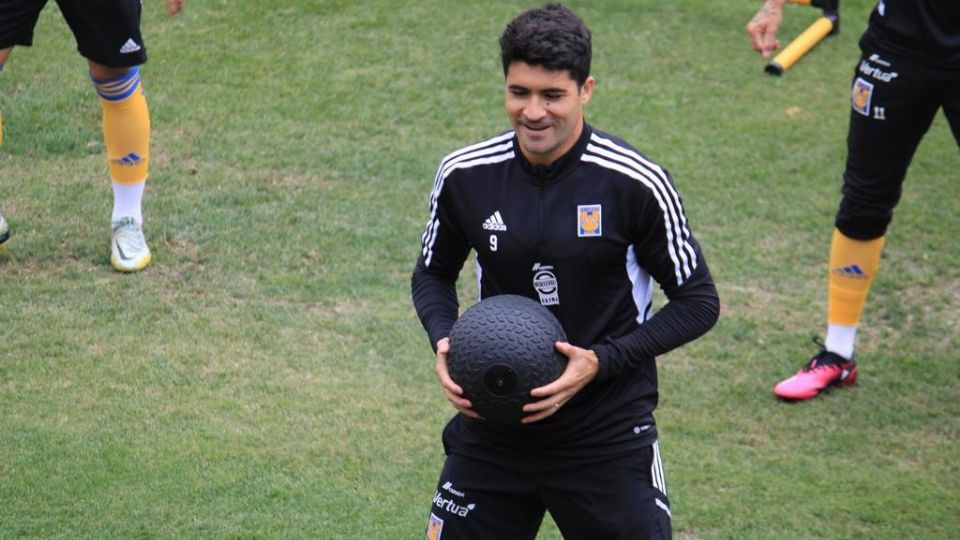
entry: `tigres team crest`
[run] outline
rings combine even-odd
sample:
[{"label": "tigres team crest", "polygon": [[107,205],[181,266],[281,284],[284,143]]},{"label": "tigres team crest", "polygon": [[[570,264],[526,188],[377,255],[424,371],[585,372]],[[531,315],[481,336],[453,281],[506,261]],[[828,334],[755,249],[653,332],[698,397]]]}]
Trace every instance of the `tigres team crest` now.
[{"label": "tigres team crest", "polygon": [[578,237],[598,237],[602,235],[602,222],[601,218],[602,212],[602,208],[600,204],[595,204],[591,205],[578,205],[577,213],[578,215]]},{"label": "tigres team crest", "polygon": [[430,520],[427,529],[426,536],[426,540],[440,540],[444,521],[432,513],[430,515]]},{"label": "tigres team crest", "polygon": [[853,84],[851,99],[852,108],[859,113],[866,116],[870,116],[870,110],[872,94],[874,89],[874,85],[858,77]]}]

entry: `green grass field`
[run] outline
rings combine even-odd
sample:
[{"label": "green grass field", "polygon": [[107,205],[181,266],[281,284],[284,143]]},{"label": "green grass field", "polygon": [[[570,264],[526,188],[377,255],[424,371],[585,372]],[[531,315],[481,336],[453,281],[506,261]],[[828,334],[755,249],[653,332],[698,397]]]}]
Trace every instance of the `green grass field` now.
[{"label": "green grass field", "polygon": [[[509,127],[502,109],[502,81],[496,41],[505,23],[531,3],[506,1],[190,0],[182,17],[170,20],[159,0],[145,2],[144,27],[151,58],[142,71],[154,124],[152,173],[145,201],[146,230],[156,262],[140,275],[119,275],[109,267],[109,197],[96,98],[69,32],[53,2],[44,10],[32,48],[17,48],[0,77],[0,104],[6,133],[0,152],[0,206],[15,235],[0,253],[0,538],[422,538],[442,454],[440,429],[453,412],[434,379],[432,354],[409,301],[409,283],[436,165],[446,152]],[[844,0],[842,33],[824,42],[780,79],[766,76],[742,29],[759,2],[570,1],[594,32],[596,91],[586,113],[590,123],[624,138],[671,170],[717,281],[723,305],[721,320],[711,334],[661,359],[660,439],[673,507],[676,539],[947,539],[960,535],[960,187],[960,153],[941,114],[914,159],[860,331],[858,385],[799,405],[776,402],[769,389],[807,360],[824,328],[826,259],[844,160],[849,81],[871,0]],[[798,34],[817,14],[812,8],[788,6],[783,39]],[[539,538],[561,538],[549,519]],[[472,300],[472,277],[464,276],[463,298]]]}]

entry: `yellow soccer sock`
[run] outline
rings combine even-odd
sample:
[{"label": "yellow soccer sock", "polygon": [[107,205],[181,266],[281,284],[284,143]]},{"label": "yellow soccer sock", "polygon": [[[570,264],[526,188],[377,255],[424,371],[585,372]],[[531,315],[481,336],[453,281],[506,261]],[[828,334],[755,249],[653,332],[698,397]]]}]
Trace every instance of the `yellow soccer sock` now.
[{"label": "yellow soccer sock", "polygon": [[103,113],[103,131],[111,180],[123,184],[132,184],[144,182],[148,175],[150,124],[149,110],[141,88],[139,68],[134,67],[124,75],[111,79],[93,81],[99,95]]},{"label": "yellow soccer sock", "polygon": [[839,230],[835,230],[831,241],[828,304],[828,324],[854,326],[858,325],[869,291],[879,267],[880,257],[885,241],[884,237],[863,241],[850,238],[844,235]]}]

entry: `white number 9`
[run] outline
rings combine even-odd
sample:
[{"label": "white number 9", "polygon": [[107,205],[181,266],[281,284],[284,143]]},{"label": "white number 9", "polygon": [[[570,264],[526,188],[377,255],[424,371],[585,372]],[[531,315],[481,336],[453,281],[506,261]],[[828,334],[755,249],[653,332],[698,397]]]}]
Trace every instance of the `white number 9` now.
[{"label": "white number 9", "polygon": [[493,234],[491,234],[489,238],[489,243],[490,251],[495,252],[497,251],[498,247],[498,239],[497,235]]}]

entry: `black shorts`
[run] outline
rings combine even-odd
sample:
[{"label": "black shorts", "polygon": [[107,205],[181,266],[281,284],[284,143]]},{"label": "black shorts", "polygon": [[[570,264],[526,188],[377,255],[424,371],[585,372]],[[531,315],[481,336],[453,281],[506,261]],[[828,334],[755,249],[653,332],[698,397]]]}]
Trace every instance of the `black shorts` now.
[{"label": "black shorts", "polygon": [[623,539],[667,539],[671,537],[671,517],[657,443],[618,457],[600,460],[552,459],[532,458],[525,462],[512,459],[489,462],[454,454],[448,455],[439,479],[429,513],[426,534],[427,540],[534,540],[547,510],[551,515],[566,540]]},{"label": "black shorts", "polygon": [[[90,60],[109,67],[128,67],[142,64],[148,59],[140,30],[141,0],[57,0],[58,5],[74,35],[81,55]],[[32,46],[34,28],[46,0],[0,0],[0,50],[16,45]]]},{"label": "black shorts", "polygon": [[901,194],[908,167],[920,142],[930,126],[938,110],[943,109],[954,136],[960,145],[960,70],[941,68],[890,52],[866,40],[861,40],[862,57],[855,67],[851,85],[851,105],[847,161],[844,175],[843,198],[836,219],[836,226],[846,236],[861,240],[870,240],[884,235]]}]

